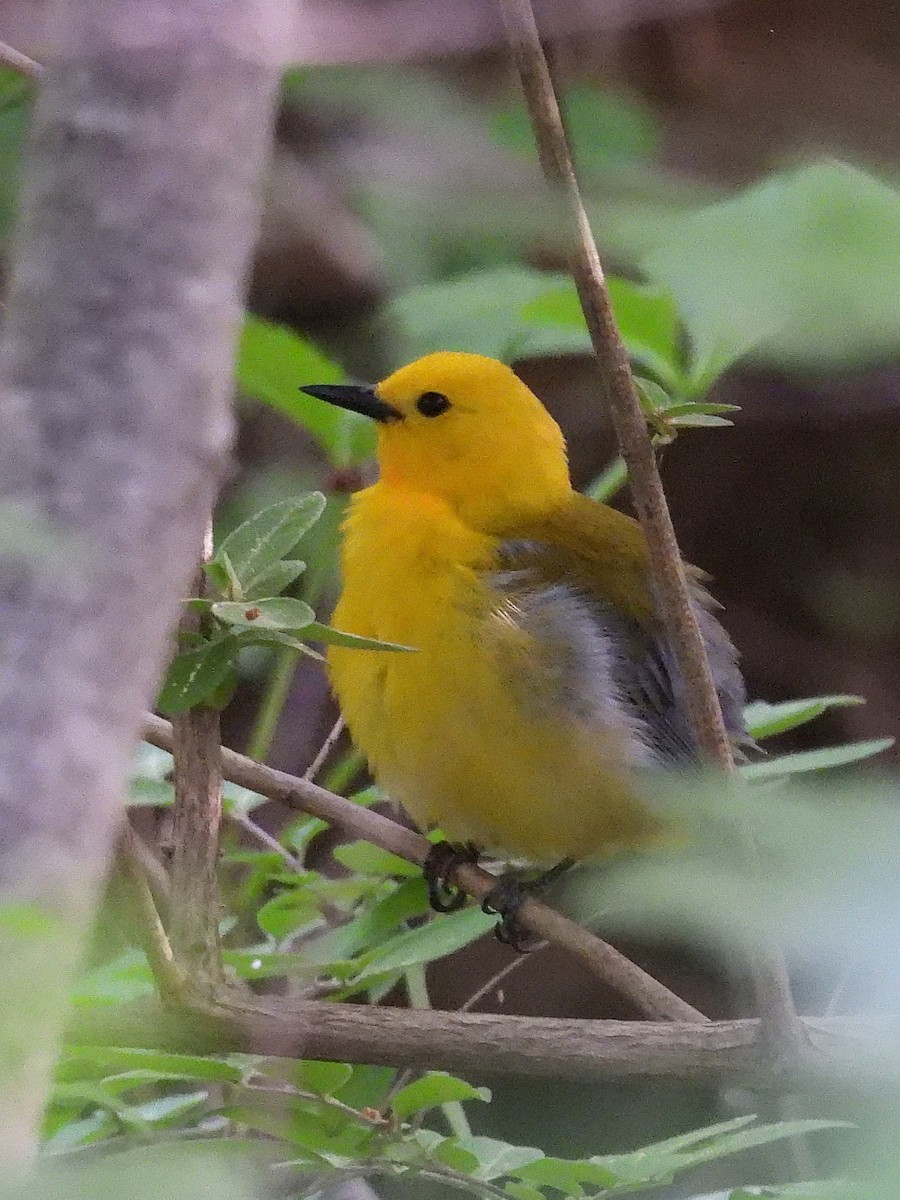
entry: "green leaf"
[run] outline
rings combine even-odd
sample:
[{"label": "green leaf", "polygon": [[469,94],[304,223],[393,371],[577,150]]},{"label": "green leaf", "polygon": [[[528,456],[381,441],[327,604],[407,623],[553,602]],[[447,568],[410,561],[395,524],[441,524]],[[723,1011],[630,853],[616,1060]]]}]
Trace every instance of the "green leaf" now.
[{"label": "green leaf", "polygon": [[311,622],[303,633],[313,641],[354,649],[384,651],[415,652],[415,648],[403,645],[371,639],[344,632],[316,622]]},{"label": "green leaf", "polygon": [[648,1146],[629,1154],[595,1157],[589,1161],[609,1170],[624,1184],[623,1191],[630,1190],[636,1184],[667,1183],[678,1173],[721,1158],[790,1137],[801,1136],[824,1130],[849,1127],[846,1123],[821,1120],[804,1120],[746,1127],[755,1118],[751,1116],[720,1124]]},{"label": "green leaf", "polygon": [[364,417],[346,411],[304,394],[299,389],[306,385],[338,383],[344,380],[344,372],[308,341],[283,327],[249,315],[245,321],[238,351],[236,371],[238,384],[244,393],[276,409],[307,430],[325,452],[333,465],[340,467],[362,461],[373,455],[375,442],[374,424]]},{"label": "green leaf", "polygon": [[156,991],[152,973],[142,951],[127,951],[120,956],[85,973],[76,981],[70,999],[76,1007],[90,1007],[131,1002],[155,995]]},{"label": "green leaf", "polygon": [[299,1063],[295,1076],[295,1083],[300,1087],[325,1097],[332,1096],[349,1082],[353,1074],[353,1067],[346,1063],[327,1061],[306,1060]]},{"label": "green leaf", "polygon": [[634,380],[643,412],[648,416],[653,416],[659,412],[668,412],[672,406],[671,399],[667,391],[654,381],[635,375]]},{"label": "green leaf", "polygon": [[[480,270],[439,282],[416,286],[395,297],[387,306],[386,318],[398,331],[400,342],[399,357],[409,360],[434,351],[449,348],[483,354],[509,362],[536,349],[535,339],[543,332],[522,321],[520,314],[525,306],[553,286],[560,287],[568,282],[563,274],[549,274],[521,266],[505,266],[489,270]],[[580,332],[558,327],[547,340],[557,349],[579,349],[585,338]]]},{"label": "green leaf", "polygon": [[213,615],[222,622],[242,631],[248,628],[296,631],[304,629],[314,621],[315,611],[303,601],[292,597],[281,596],[259,599],[241,603],[230,601],[213,603],[212,608]]},{"label": "green leaf", "polygon": [[619,1180],[611,1171],[592,1162],[583,1160],[570,1160],[549,1156],[538,1158],[511,1171],[519,1177],[539,1186],[550,1186],[568,1195],[583,1196],[582,1185],[589,1185],[603,1189],[612,1188]]},{"label": "green leaf", "polygon": [[[679,319],[675,303],[671,295],[657,285],[639,284],[617,277],[608,277],[607,281],[614,314],[630,357],[637,363],[654,373],[669,390],[678,391],[682,374]],[[579,335],[571,346],[572,351],[588,352],[591,346],[580,302],[572,280],[566,279],[546,288],[539,296],[522,307],[521,316],[526,323],[544,327],[561,326]]]},{"label": "green leaf", "polygon": [[475,1099],[487,1102],[491,1099],[489,1089],[474,1087],[465,1081],[450,1075],[438,1072],[432,1072],[398,1090],[391,1099],[391,1109],[399,1120],[405,1121],[414,1114],[449,1102]]},{"label": "green leaf", "polygon": [[689,413],[681,416],[672,416],[668,423],[676,427],[688,428],[697,427],[726,427],[733,426],[733,422],[722,417],[700,413]]},{"label": "green leaf", "polygon": [[496,924],[496,917],[486,915],[478,907],[470,907],[441,917],[415,929],[404,931],[364,957],[361,968],[352,982],[358,984],[377,976],[433,961],[462,948],[486,933]]},{"label": "green leaf", "polygon": [[795,753],[748,763],[740,767],[741,774],[747,779],[759,780],[839,767],[874,756],[894,745],[894,738],[884,738],[849,743],[839,746]]},{"label": "green leaf", "polygon": [[692,340],[696,391],[703,391],[724,368],[751,349],[756,357],[820,371],[833,371],[896,358],[900,344],[900,293],[894,284],[900,272],[900,193],[896,188],[846,164],[826,160],[776,174],[730,198],[683,214],[671,213],[662,236],[640,263],[647,276],[666,285],[674,296]]},{"label": "green leaf", "polygon": [[238,1083],[243,1076],[243,1069],[226,1059],[195,1055],[178,1054],[140,1048],[68,1045],[65,1050],[58,1066],[58,1076],[63,1079],[81,1077],[85,1070],[106,1074],[114,1072],[143,1072],[147,1077],[154,1076],[159,1078],[231,1082]]},{"label": "green leaf", "polygon": [[[601,172],[637,162],[649,161],[654,156],[659,140],[658,124],[649,110],[611,91],[603,91],[585,84],[579,84],[566,89],[562,98],[567,127],[579,169],[584,172]],[[491,123],[492,132],[499,144],[534,158],[534,140],[530,122],[523,105],[518,103],[498,111]]]},{"label": "green leaf", "polygon": [[616,457],[610,465],[601,472],[588,486],[585,490],[585,494],[592,499],[602,503],[608,503],[616,493],[622,489],[628,482],[628,474],[626,465],[621,457]]},{"label": "green leaf", "polygon": [[477,1157],[479,1165],[473,1176],[486,1182],[511,1173],[517,1172],[526,1165],[544,1159],[543,1151],[538,1148],[516,1145],[494,1138],[479,1136],[459,1138],[458,1143],[461,1148],[467,1149]]},{"label": "green leaf", "polygon": [[304,852],[313,838],[328,828],[327,823],[319,818],[304,816],[300,816],[286,826],[282,831],[280,839],[286,847],[300,854]]},{"label": "green leaf", "polygon": [[[320,662],[325,662],[324,657],[292,634],[285,631],[263,627],[258,628],[251,622],[238,633],[234,635],[238,637],[241,648],[257,645],[267,647],[287,647]],[[301,630],[302,635],[306,636],[306,630]]]},{"label": "green leaf", "polygon": [[546,1200],[545,1194],[537,1189],[526,1184],[515,1181],[509,1181],[505,1184],[504,1191],[515,1200]]},{"label": "green leaf", "polygon": [[[473,1153],[460,1147],[457,1137],[448,1137],[430,1145],[425,1145],[430,1158],[464,1174],[471,1175],[478,1169],[479,1163],[478,1159]],[[417,1140],[422,1141],[422,1135],[426,1134],[431,1141],[432,1130],[420,1130],[417,1134]]]},{"label": "green leaf", "polygon": [[171,663],[157,701],[158,707],[168,715],[174,715],[185,711],[209,698],[226,679],[239,648],[238,640],[230,635],[211,642],[205,642],[196,648],[178,653]]},{"label": "green leaf", "polygon": [[338,846],[333,851],[333,856],[337,861],[351,870],[363,874],[374,876],[383,876],[420,877],[421,869],[416,865],[398,856],[364,841],[358,841]]},{"label": "green leaf", "polygon": [[321,493],[311,492],[300,497],[284,500],[263,509],[230,533],[216,550],[213,561],[221,564],[230,563],[231,570],[240,582],[243,598],[248,598],[254,593],[259,581],[291,552],[303,536],[319,518],[325,506],[325,498]]},{"label": "green leaf", "polygon": [[290,934],[320,922],[322,917],[315,899],[303,886],[294,886],[286,889],[267,902],[258,910],[256,918],[259,926],[262,931],[279,940]]},{"label": "green leaf", "polygon": [[708,414],[712,415],[730,412],[740,411],[740,406],[738,405],[700,401],[689,401],[682,403],[669,404],[665,409],[666,417],[674,417],[695,414]]},{"label": "green leaf", "polygon": [[309,973],[303,960],[295,953],[279,953],[264,949],[240,950],[224,949],[222,955],[225,966],[239,978],[254,981],[295,976],[304,979],[308,979]]},{"label": "green leaf", "polygon": [[852,695],[838,694],[789,701],[773,704],[761,700],[745,706],[744,716],[750,736],[757,740],[777,735],[812,721],[829,709],[864,704],[864,698]]},{"label": "green leaf", "polygon": [[306,569],[306,563],[302,561],[284,559],[277,563],[257,577],[254,584],[254,593],[260,596],[277,596],[295,581]]}]

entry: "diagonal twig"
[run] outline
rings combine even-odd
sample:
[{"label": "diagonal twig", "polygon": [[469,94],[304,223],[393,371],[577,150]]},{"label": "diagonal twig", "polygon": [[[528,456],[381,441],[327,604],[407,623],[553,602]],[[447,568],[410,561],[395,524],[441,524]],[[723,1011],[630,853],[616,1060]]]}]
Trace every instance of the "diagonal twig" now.
[{"label": "diagonal twig", "polygon": [[[322,819],[418,865],[423,865],[432,844],[423,836],[380,814],[359,806],[310,782],[274,769],[227,748],[221,748],[223,778]],[[521,904],[522,923],[531,931],[575,954],[592,973],[635,1004],[647,1016],[655,1020],[707,1021],[703,1015],[608,944],[531,896]],[[475,866],[464,864],[455,869],[454,881],[476,899],[483,900],[496,885],[496,877]],[[142,734],[149,743],[171,752],[173,745],[173,725],[158,716],[146,715]]]},{"label": "diagonal twig", "polygon": [[[689,716],[704,760],[733,776],[733,756],[706,650],[691,600],[688,582],[646,424],[632,376],[628,354],[617,327],[600,258],[581,195],[558,102],[530,0],[499,0],[512,53],[518,70],[543,172],[549,184],[562,195],[572,231],[571,269],[598,364],[600,381],[627,469],[636,507],[647,542],[655,598],[681,674]],[[752,967],[757,1006],[772,1054],[787,1053],[806,1037],[793,1003],[787,969],[780,951],[772,945],[757,955]],[[755,846],[746,839],[745,853],[751,868],[759,861]]]},{"label": "diagonal twig", "polygon": [[0,64],[8,67],[31,79],[39,78],[43,72],[43,67],[38,63],[13,47],[0,41]]},{"label": "diagonal twig", "polygon": [[162,999],[168,1003],[180,1003],[185,999],[187,977],[176,960],[149,884],[138,838],[126,816],[120,837],[118,863],[120,872],[126,883],[134,911],[138,933]]}]

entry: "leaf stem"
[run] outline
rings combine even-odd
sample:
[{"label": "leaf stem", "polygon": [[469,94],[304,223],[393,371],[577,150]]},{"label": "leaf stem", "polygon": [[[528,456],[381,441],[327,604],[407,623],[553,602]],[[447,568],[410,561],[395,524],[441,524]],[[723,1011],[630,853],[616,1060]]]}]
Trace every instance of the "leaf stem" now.
[{"label": "leaf stem", "polygon": [[270,753],[280,717],[289,694],[296,666],[301,653],[288,647],[281,647],[276,650],[273,665],[268,677],[265,690],[257,713],[248,743],[248,756],[259,762],[264,762]]}]

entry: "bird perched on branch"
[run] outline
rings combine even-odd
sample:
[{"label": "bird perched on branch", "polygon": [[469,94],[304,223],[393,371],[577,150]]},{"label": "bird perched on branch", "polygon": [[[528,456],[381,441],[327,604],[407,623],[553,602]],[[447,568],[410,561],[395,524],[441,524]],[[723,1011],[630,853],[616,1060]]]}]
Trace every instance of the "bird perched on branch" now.
[{"label": "bird perched on branch", "polygon": [[[678,669],[654,600],[644,536],[637,522],[572,490],[562,431],[538,399],[507,365],[478,355],[441,351],[403,367],[377,386],[325,385],[302,390],[377,421],[380,480],[354,496],[344,528],[343,590],[333,621],[342,630],[415,648],[407,654],[329,647],[331,680],[350,730],[380,785],[425,829],[437,825],[464,856],[484,849],[546,867],[572,860],[596,859],[655,839],[660,821],[641,800],[641,771],[698,758]],[[694,600],[729,732],[737,744],[744,738],[743,683],[730,640],[711,612],[711,601],[693,571]],[[426,869],[433,904],[446,911],[461,901],[445,884],[454,859],[438,849]],[[513,900],[507,891],[496,898],[510,940],[515,941]]]}]

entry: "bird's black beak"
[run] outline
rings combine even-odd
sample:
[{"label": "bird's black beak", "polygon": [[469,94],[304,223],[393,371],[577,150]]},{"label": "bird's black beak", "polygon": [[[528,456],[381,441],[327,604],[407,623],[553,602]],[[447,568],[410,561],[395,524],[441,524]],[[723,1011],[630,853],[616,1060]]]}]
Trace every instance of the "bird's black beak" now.
[{"label": "bird's black beak", "polygon": [[373,387],[364,385],[310,385],[298,389],[305,393],[339,407],[371,418],[379,422],[384,423],[403,419],[403,413],[378,397]]}]

